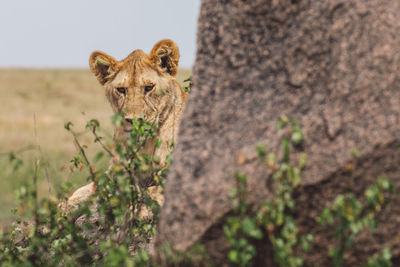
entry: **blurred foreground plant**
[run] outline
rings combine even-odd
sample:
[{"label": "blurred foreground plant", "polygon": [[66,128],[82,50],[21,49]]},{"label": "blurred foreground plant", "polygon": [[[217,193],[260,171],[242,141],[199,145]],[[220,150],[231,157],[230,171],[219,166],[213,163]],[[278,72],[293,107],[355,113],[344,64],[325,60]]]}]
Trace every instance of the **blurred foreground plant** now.
[{"label": "blurred foreground plant", "polygon": [[[72,135],[79,152],[71,161],[72,168],[79,169],[86,168],[89,173],[88,180],[94,183],[96,190],[95,194],[86,201],[80,202],[73,208],[67,209],[58,203],[67,201],[65,193],[59,195],[59,199],[51,198],[38,199],[37,184],[40,164],[36,162],[32,182],[28,182],[19,189],[17,193],[19,205],[15,211],[20,218],[0,237],[0,266],[59,266],[96,265],[112,266],[131,265],[136,261],[139,265],[149,264],[149,256],[143,249],[150,243],[156,231],[155,226],[158,220],[159,203],[150,196],[149,186],[162,186],[166,172],[166,167],[159,164],[160,160],[141,152],[148,139],[155,138],[158,126],[146,121],[133,120],[133,129],[125,142],[105,142],[98,132],[100,125],[97,120],[90,120],[87,125],[87,129],[91,131],[94,137],[94,142],[100,144],[102,151],[96,154],[94,162],[105,156],[109,157],[112,163],[107,171],[97,170],[95,165],[89,159],[86,152],[87,146],[81,144],[78,139],[78,135],[73,129],[73,123],[68,123],[64,126]],[[122,117],[120,113],[113,117],[114,124],[118,124]],[[69,189],[69,185],[65,184],[62,187],[65,191]],[[150,215],[146,216],[141,215],[146,209]],[[23,219],[30,214],[30,220]],[[132,256],[137,255],[137,260]]]}]

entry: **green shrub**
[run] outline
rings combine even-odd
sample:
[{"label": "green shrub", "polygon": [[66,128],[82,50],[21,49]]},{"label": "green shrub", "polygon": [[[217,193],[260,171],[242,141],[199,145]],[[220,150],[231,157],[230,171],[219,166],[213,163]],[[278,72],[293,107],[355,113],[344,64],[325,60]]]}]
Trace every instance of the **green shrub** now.
[{"label": "green shrub", "polygon": [[228,256],[229,263],[233,266],[252,266],[256,255],[256,249],[254,245],[254,240],[263,238],[265,232],[272,246],[274,253],[274,259],[277,264],[281,266],[299,266],[303,263],[302,259],[294,254],[294,248],[300,244],[304,250],[308,250],[313,239],[311,233],[301,237],[298,234],[298,229],[290,212],[295,208],[295,203],[292,197],[293,190],[301,181],[301,170],[305,167],[306,161],[306,155],[302,154],[299,161],[296,165],[291,158],[291,146],[295,146],[300,145],[303,141],[304,135],[298,123],[290,120],[283,115],[277,124],[277,132],[286,126],[288,131],[282,139],[281,144],[282,156],[277,162],[275,153],[269,153],[265,145],[257,145],[256,151],[260,160],[270,171],[277,190],[275,196],[271,199],[266,201],[259,207],[250,208],[246,194],[247,176],[236,174],[236,186],[232,192],[233,198],[237,203],[233,211],[233,215],[228,217],[224,226],[224,231],[230,245],[230,250]]},{"label": "green shrub", "polygon": [[[291,157],[291,148],[302,145],[304,135],[298,122],[289,119],[282,115],[276,126],[277,131],[285,130],[281,142],[281,156],[279,161],[274,153],[269,153],[267,147],[261,144],[256,146],[256,152],[261,162],[270,172],[275,185],[276,191],[275,195],[260,206],[256,207],[249,205],[247,197],[247,176],[243,174],[235,174],[236,185],[232,191],[232,198],[235,205],[232,214],[227,217],[223,230],[230,245],[227,259],[231,266],[253,266],[257,252],[254,242],[266,236],[271,244],[275,263],[281,266],[300,266],[304,264],[301,257],[295,255],[295,248],[300,246],[306,253],[310,248],[314,236],[309,233],[299,237],[298,229],[291,214],[296,204],[292,197],[293,191],[301,182],[301,171],[306,166],[307,156],[302,153],[296,163]],[[345,262],[344,256],[346,251],[352,249],[354,239],[363,229],[368,228],[372,231],[376,230],[376,213],[383,209],[387,201],[385,194],[397,192],[394,186],[387,178],[378,178],[376,182],[365,191],[365,204],[357,200],[351,192],[337,196],[332,206],[324,209],[321,216],[316,219],[320,224],[334,226],[335,236],[338,240],[338,245],[329,251],[329,255],[333,260],[333,266],[343,266]],[[371,257],[363,266],[392,266],[390,248],[386,248]],[[352,156],[356,155],[357,151],[352,149]]]},{"label": "green shrub", "polygon": [[[343,266],[345,262],[345,253],[352,248],[355,237],[363,230],[367,228],[374,232],[377,227],[377,223],[375,219],[376,215],[384,206],[387,202],[387,198],[385,197],[385,193],[396,194],[396,188],[388,179],[380,177],[377,181],[366,190],[364,194],[365,198],[365,205],[361,202],[351,193],[338,195],[331,206],[324,209],[320,217],[316,221],[322,225],[334,225],[334,234],[338,241],[338,245],[329,250],[329,256],[332,258],[334,266]],[[390,261],[390,251],[387,247],[380,255],[375,255],[368,261],[367,266],[391,266]],[[384,265],[373,265],[380,262]]]},{"label": "green shrub", "polygon": [[[37,194],[37,183],[40,164],[36,163],[32,181],[25,184],[18,190],[17,195],[20,204],[16,212],[20,217],[0,239],[0,264],[6,266],[60,266],[93,265],[116,266],[124,265],[129,266],[135,262],[133,255],[137,255],[137,262],[145,263],[148,259],[148,255],[141,250],[152,238],[156,232],[155,226],[158,220],[159,204],[150,198],[147,188],[151,185],[163,185],[166,172],[166,168],[159,165],[159,159],[140,152],[148,139],[156,137],[157,125],[144,121],[133,120],[133,129],[127,141],[123,143],[113,142],[106,144],[98,133],[100,125],[97,120],[90,120],[86,126],[93,134],[95,143],[100,144],[102,151],[95,156],[94,162],[105,156],[113,160],[112,166],[106,171],[96,170],[95,164],[90,161],[85,152],[87,148],[79,143],[72,123],[67,123],[65,127],[72,135],[80,153],[71,160],[72,167],[80,169],[85,168],[89,171],[88,180],[96,183],[97,187],[96,193],[89,201],[81,203],[77,209],[66,212],[59,207],[59,203],[67,199],[66,195],[61,195],[59,199],[45,198],[39,200]],[[153,216],[150,220],[140,219],[139,212],[145,208],[151,209]],[[120,113],[113,117],[114,124],[118,125],[123,117]],[[31,216],[29,220],[24,219],[26,214]],[[62,188],[69,189],[66,183]],[[16,165],[23,164],[16,161]]]}]

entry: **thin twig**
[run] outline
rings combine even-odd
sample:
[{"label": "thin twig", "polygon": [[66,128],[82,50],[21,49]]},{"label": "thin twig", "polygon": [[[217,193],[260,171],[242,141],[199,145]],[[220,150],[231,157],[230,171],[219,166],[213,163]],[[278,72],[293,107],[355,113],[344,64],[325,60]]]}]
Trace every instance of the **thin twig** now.
[{"label": "thin twig", "polygon": [[126,232],[128,228],[129,224],[129,218],[131,213],[127,210],[124,215],[123,219],[123,223],[122,226],[117,234],[117,244],[120,245],[125,241],[126,237]]},{"label": "thin twig", "polygon": [[38,207],[38,200],[37,202],[38,195],[37,180],[38,176],[38,172],[40,160],[36,160],[35,163],[35,167],[33,180],[34,186],[34,214],[35,230],[35,234],[36,236],[39,232],[38,227],[39,229],[40,220],[39,222]]},{"label": "thin twig", "polygon": [[130,169],[130,163],[128,166],[129,168],[126,168],[126,172],[127,171],[129,175],[129,179],[130,185],[132,188],[130,189],[131,199],[132,212],[134,213],[135,211],[135,200],[137,200],[134,195],[134,190],[132,190],[133,186],[136,190],[136,192],[141,192],[140,188],[137,184],[135,180],[135,178],[131,170]]},{"label": "thin twig", "polygon": [[73,136],[75,145],[77,146],[81,154],[84,159],[85,163],[89,169],[92,180],[92,181],[96,183],[95,178],[95,174],[89,161],[83,148],[80,144],[76,136],[76,134],[71,128],[70,131]]},{"label": "thin twig", "polygon": [[101,140],[101,137],[98,136],[96,132],[95,127],[93,127],[93,131],[92,132],[96,138],[96,142],[98,142],[107,153],[113,158],[115,158],[116,155],[107,147],[104,144]]},{"label": "thin twig", "polygon": [[[37,126],[36,115],[34,112],[33,116],[34,124],[34,133],[36,145],[41,156],[44,160],[44,155],[41,149],[41,148],[38,137],[37,132]],[[51,193],[52,189],[52,187],[50,183],[48,168],[48,162],[46,161],[44,161],[45,176],[49,187],[49,193]]]}]

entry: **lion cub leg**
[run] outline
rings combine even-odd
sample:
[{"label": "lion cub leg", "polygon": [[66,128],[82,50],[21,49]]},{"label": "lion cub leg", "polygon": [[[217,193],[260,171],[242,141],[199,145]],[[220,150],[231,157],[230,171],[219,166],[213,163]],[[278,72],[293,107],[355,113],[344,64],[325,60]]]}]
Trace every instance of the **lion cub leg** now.
[{"label": "lion cub leg", "polygon": [[[67,201],[59,205],[61,210],[65,212],[69,212],[74,210],[79,207],[77,206],[81,203],[89,200],[91,196],[95,194],[97,186],[94,182],[89,184],[82,187],[78,189],[69,197]],[[157,202],[162,207],[164,200],[163,190],[161,186],[149,186],[148,189],[148,193],[151,199]],[[150,209],[146,206],[140,210],[139,215],[140,220],[148,220],[152,219],[153,215]]]},{"label": "lion cub leg", "polygon": [[67,212],[72,211],[76,209],[80,203],[87,201],[96,191],[96,184],[93,182],[89,184],[79,188],[69,197],[67,201],[62,203],[59,205],[62,211]]}]

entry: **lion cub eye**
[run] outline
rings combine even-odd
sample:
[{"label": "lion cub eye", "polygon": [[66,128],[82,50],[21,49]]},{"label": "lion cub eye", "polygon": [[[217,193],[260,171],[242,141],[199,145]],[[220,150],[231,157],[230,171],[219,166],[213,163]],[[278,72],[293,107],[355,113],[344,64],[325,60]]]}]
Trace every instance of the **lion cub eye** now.
[{"label": "lion cub eye", "polygon": [[119,87],[115,89],[119,92],[117,93],[119,93],[123,95],[126,95],[127,89],[128,88],[123,87]]},{"label": "lion cub eye", "polygon": [[152,85],[146,85],[144,88],[145,93],[148,93],[153,90],[154,86],[154,84],[150,84]]}]

